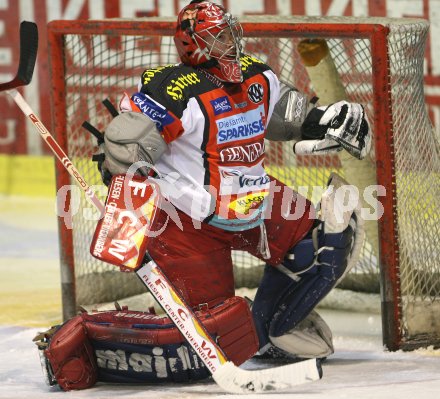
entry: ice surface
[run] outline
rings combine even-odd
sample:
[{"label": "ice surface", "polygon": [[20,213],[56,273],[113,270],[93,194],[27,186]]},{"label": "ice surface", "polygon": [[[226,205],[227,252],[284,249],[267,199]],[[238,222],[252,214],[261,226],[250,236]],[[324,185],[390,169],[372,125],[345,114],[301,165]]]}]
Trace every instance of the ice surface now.
[{"label": "ice surface", "polygon": [[[302,385],[287,393],[255,395],[247,395],[247,397],[264,398],[278,398],[351,399],[437,399],[440,391],[440,351],[429,350],[391,353],[382,351],[379,336],[366,334],[356,337],[345,334],[335,336],[336,352],[323,364],[324,376],[322,380]],[[180,385],[144,385],[140,386],[99,384],[88,390],[65,393],[56,388],[47,386],[43,381],[38,355],[35,345],[31,341],[37,330],[27,328],[2,326],[0,330],[0,398],[33,398],[37,399],[56,398],[155,398],[219,398],[225,395],[215,383],[210,381],[199,383]],[[326,316],[324,311],[323,317],[334,322],[352,323],[349,313]],[[238,397],[238,395],[228,395],[228,397]]]}]

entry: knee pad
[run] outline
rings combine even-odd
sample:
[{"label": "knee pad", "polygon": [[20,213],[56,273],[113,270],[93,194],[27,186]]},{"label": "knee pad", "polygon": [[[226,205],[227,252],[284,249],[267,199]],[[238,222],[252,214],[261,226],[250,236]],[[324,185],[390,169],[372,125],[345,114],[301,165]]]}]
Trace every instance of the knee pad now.
[{"label": "knee pad", "polygon": [[340,233],[325,233],[325,224],[321,222],[301,241],[288,251],[282,263],[274,267],[267,265],[261,282],[256,294],[252,309],[261,348],[270,343],[270,337],[279,337],[297,326],[342,278],[350,264],[350,259],[354,246],[357,227],[357,215],[353,213],[345,230]]}]

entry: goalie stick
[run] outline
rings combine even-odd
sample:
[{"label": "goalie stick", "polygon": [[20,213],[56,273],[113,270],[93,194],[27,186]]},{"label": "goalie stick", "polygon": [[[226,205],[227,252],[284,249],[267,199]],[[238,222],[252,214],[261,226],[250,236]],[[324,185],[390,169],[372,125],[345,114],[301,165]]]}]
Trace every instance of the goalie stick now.
[{"label": "goalie stick", "polygon": [[[183,300],[180,295],[163,273],[160,267],[146,254],[144,264],[135,270],[136,274],[166,312],[170,318],[210,371],[215,382],[226,391],[232,393],[258,393],[290,388],[303,383],[318,380],[322,377],[322,371],[318,360],[312,359],[279,367],[255,370],[247,370],[239,368],[227,360],[221,349],[209,334],[190,307]],[[50,133],[16,89],[31,82],[36,59],[38,43],[38,31],[35,23],[24,21],[20,27],[20,60],[18,74],[11,82],[0,84],[0,91],[6,91],[14,100],[23,112],[28,117],[52,151],[61,162],[85,193],[87,197],[100,212],[104,212],[104,205],[96,196]]]}]

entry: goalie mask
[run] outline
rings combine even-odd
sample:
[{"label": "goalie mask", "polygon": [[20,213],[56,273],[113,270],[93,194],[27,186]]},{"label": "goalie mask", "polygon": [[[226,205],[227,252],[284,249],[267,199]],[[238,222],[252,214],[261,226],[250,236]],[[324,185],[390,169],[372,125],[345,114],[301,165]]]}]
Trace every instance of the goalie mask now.
[{"label": "goalie mask", "polygon": [[199,1],[195,0],[181,10],[178,16],[176,33],[174,39],[181,61],[186,65],[203,68],[223,82],[238,83],[243,81],[240,60],[240,54],[242,49],[241,42],[243,34],[241,25],[236,18],[231,16],[223,7],[208,1]]}]

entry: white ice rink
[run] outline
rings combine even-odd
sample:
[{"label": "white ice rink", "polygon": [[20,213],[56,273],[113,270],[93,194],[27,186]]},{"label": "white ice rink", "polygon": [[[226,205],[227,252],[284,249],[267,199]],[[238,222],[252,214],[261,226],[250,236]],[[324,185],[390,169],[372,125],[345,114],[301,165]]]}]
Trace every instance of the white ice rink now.
[{"label": "white ice rink", "polygon": [[[16,308],[10,305],[5,292],[20,293],[35,290],[49,290],[57,287],[59,276],[57,266],[58,248],[56,232],[56,221],[53,209],[53,202],[49,200],[28,200],[0,197],[0,288],[3,293],[0,297],[1,301],[0,348],[0,398],[29,398],[40,399],[76,398],[180,398],[224,398],[225,394],[212,381],[182,385],[146,385],[140,386],[99,384],[89,390],[65,393],[56,388],[47,387],[43,380],[37,350],[32,341],[34,334],[43,328],[29,327],[29,325],[39,325],[49,327],[53,322],[53,315],[48,315],[46,324],[40,320],[36,324],[16,314]],[[324,378],[317,382],[305,384],[290,392],[246,396],[257,398],[358,399],[440,399],[440,350],[425,349],[413,352],[385,352],[382,347],[380,321],[380,315],[376,313],[355,313],[321,309],[319,312],[331,327],[334,335],[335,353],[323,364]],[[34,295],[29,294],[24,301],[30,307],[37,305]],[[9,313],[14,323],[5,322]],[[47,303],[40,303],[43,310]],[[239,395],[227,395],[232,398]],[[41,271],[36,265],[41,265]]]}]

